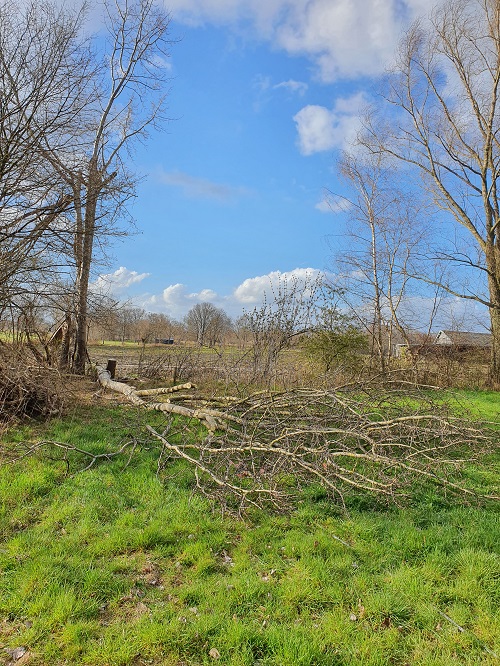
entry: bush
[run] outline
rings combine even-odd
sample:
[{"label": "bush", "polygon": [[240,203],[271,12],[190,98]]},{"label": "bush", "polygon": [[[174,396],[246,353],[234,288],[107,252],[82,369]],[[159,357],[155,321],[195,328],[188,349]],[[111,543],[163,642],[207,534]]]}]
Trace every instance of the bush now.
[{"label": "bush", "polygon": [[334,366],[342,366],[348,370],[355,371],[359,370],[362,364],[362,353],[368,348],[368,342],[366,336],[350,320],[347,316],[339,313],[333,309],[323,309],[320,321],[311,333],[303,340],[303,349],[309,359],[322,365],[324,372],[329,372]]}]

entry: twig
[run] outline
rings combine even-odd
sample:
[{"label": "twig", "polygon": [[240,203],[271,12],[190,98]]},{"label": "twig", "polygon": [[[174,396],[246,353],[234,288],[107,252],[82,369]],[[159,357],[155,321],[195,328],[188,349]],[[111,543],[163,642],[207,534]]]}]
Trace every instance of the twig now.
[{"label": "twig", "polygon": [[462,633],[466,633],[471,635],[476,640],[477,644],[481,646],[483,650],[497,659],[500,659],[500,656],[492,650],[471,631],[466,629],[460,625],[448,615],[440,610],[436,606],[432,605],[432,606],[439,615],[445,619]]}]

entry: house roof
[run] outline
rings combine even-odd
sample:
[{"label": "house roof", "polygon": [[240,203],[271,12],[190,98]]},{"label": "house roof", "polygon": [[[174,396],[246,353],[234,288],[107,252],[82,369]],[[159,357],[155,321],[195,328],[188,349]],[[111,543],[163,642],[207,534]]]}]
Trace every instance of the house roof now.
[{"label": "house roof", "polygon": [[431,343],[433,341],[433,337],[425,333],[417,331],[413,331],[407,332],[404,337],[399,331],[393,331],[392,338],[392,344],[395,345],[399,344],[404,345],[410,344],[411,345],[422,345]]},{"label": "house roof", "polygon": [[467,332],[461,331],[441,330],[436,337],[436,344],[449,344],[461,346],[478,347],[487,347],[491,346],[492,340],[492,335],[488,333]]}]

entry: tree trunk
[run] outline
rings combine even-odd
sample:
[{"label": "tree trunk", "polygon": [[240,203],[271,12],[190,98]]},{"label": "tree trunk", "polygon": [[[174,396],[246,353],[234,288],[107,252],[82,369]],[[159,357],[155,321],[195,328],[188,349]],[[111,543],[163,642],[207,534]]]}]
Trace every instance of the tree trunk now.
[{"label": "tree trunk", "polygon": [[87,306],[88,284],[88,279],[84,278],[79,286],[77,307],[76,328],[76,337],[75,350],[74,369],[77,374],[85,374],[87,354]]},{"label": "tree trunk", "polygon": [[92,261],[96,221],[97,199],[102,188],[101,179],[96,166],[96,158],[93,158],[90,163],[88,180],[86,186],[86,201],[83,230],[81,261],[78,267],[77,290],[76,342],[74,368],[77,374],[85,374],[87,357],[88,315],[88,296],[90,276]]},{"label": "tree trunk", "polygon": [[500,389],[500,308],[490,308],[490,316],[492,339],[491,350],[490,373],[490,381],[493,389]]},{"label": "tree trunk", "polygon": [[71,314],[66,313],[65,318],[65,325],[63,331],[59,355],[58,366],[61,371],[68,371],[70,367],[70,357],[71,341],[74,331]]},{"label": "tree trunk", "polygon": [[500,254],[495,246],[496,239],[492,238],[485,254],[489,277],[488,281],[488,285],[490,300],[489,312],[492,338],[489,376],[490,382],[493,388],[500,388],[500,258]]}]

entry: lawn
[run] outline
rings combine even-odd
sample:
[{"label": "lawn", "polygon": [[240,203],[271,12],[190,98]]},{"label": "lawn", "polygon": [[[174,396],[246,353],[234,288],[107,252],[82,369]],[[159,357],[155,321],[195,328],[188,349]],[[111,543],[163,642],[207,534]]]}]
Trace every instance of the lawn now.
[{"label": "lawn", "polygon": [[[64,461],[38,456],[0,466],[0,661],[36,666],[69,664],[194,666],[204,664],[296,666],[345,666],[497,664],[500,658],[500,511],[498,504],[468,505],[425,488],[404,507],[387,506],[371,499],[353,499],[345,512],[314,489],[306,489],[295,511],[286,516],[255,513],[243,520],[221,516],[220,511],[195,493],[193,476],[182,464],[174,463],[167,479],[156,478],[156,458],[148,447],[139,447],[125,470],[126,457],[105,462],[85,472],[71,473],[84,463],[73,456],[69,475]],[[12,432],[3,445],[7,454],[18,441],[41,437],[70,442],[95,451],[109,451],[137,433],[136,414],[125,407],[87,407],[64,419]],[[499,487],[500,453],[494,452],[469,467],[469,478],[484,489]],[[489,397],[469,397],[479,411],[490,402]]]},{"label": "lawn", "polygon": [[457,392],[457,398],[462,398],[465,406],[474,417],[494,421],[500,424],[500,392],[494,391],[472,391],[462,390]]}]

